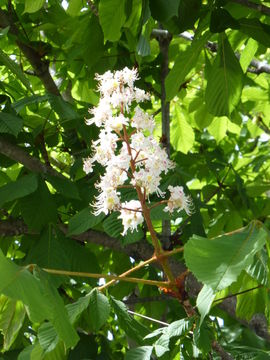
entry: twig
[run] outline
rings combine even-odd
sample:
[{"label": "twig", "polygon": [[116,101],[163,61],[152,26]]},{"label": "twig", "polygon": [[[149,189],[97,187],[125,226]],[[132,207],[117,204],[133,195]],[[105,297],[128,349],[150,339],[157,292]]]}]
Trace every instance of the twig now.
[{"label": "twig", "polygon": [[243,290],[243,291],[228,295],[228,296],[222,298],[216,299],[212,302],[217,302],[225,300],[229,298],[244,294],[245,293],[258,289],[262,287],[263,287],[263,285],[259,285],[257,286],[249,289]]},{"label": "twig", "polygon": [[211,345],[212,345],[213,350],[214,350],[221,356],[221,360],[233,360],[233,357],[223,349],[223,348],[217,341],[213,341]]},{"label": "twig", "polygon": [[265,15],[270,16],[270,8],[262,4],[258,4],[248,0],[230,0],[230,1],[241,5],[257,11]]}]

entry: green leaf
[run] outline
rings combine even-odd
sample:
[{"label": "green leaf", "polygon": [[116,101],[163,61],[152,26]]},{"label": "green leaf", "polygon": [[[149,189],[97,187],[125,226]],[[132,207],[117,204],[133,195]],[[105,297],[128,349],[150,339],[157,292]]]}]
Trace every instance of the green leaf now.
[{"label": "green leaf", "polygon": [[0,133],[7,133],[17,136],[18,134],[22,129],[23,125],[23,121],[21,118],[14,115],[2,112],[0,112]]},{"label": "green leaf", "polygon": [[260,284],[267,286],[269,277],[268,258],[265,248],[262,248],[260,251],[255,254],[253,263],[246,269],[246,272],[254,279]]},{"label": "green leaf", "polygon": [[209,37],[209,33],[205,33],[204,35],[197,39],[193,40],[191,46],[190,44],[184,52],[181,51],[174,61],[174,65],[167,77],[165,82],[166,86],[166,94],[167,100],[171,100],[178,92],[180,87],[184,82],[186,77],[195,66],[198,60],[198,58],[205,44]]},{"label": "green leaf", "polygon": [[106,296],[101,293],[95,288],[90,292],[89,297],[89,305],[90,321],[91,327],[92,327],[94,331],[98,331],[106,322],[109,316],[110,312],[110,305],[109,301]]},{"label": "green leaf", "polygon": [[74,346],[78,340],[78,336],[68,320],[68,317],[63,302],[56,289],[52,287],[49,281],[48,275],[40,271],[36,271],[34,276],[26,268],[20,267],[11,261],[6,259],[1,250],[0,252],[0,292],[13,299],[22,301],[25,305],[31,321],[36,322],[41,322],[46,319],[51,321],[55,328],[59,337],[64,341],[67,347]]},{"label": "green leaf", "polygon": [[39,327],[38,332],[38,339],[40,344],[42,348],[45,352],[49,352],[55,349],[59,341],[59,338],[55,329],[51,323],[49,322],[45,322]]},{"label": "green leaf", "polygon": [[223,8],[220,8],[213,10],[211,14],[210,25],[210,31],[214,33],[219,33],[224,31],[228,28],[234,29],[238,29],[240,26],[237,20],[233,18],[227,10]]},{"label": "green leaf", "polygon": [[38,184],[37,176],[34,174],[30,174],[21,177],[17,180],[13,182],[10,182],[0,188],[0,205],[1,207],[4,203],[12,201],[26,196],[36,191]]},{"label": "green leaf", "polygon": [[264,245],[268,236],[260,223],[254,221],[244,228],[227,235],[223,235],[214,239],[210,239],[194,236],[186,243],[185,248],[184,255],[187,267],[193,272],[197,279],[212,288],[214,292],[221,290],[228,286],[236,280],[242,271],[252,264],[254,256]]},{"label": "green leaf", "polygon": [[76,111],[74,109],[71,104],[63,100],[62,96],[57,96],[50,93],[47,96],[53,110],[59,115],[60,119],[60,121],[67,120],[72,120],[77,119],[80,117]]},{"label": "green leaf", "polygon": [[166,21],[172,17],[172,16],[176,16],[178,15],[178,11],[180,0],[150,0],[149,3],[150,8],[152,17],[159,21]]},{"label": "green leaf", "polygon": [[24,13],[33,13],[41,9],[45,2],[45,0],[25,0],[25,8]]},{"label": "green leaf", "polygon": [[240,64],[244,73],[246,72],[251,62],[255,55],[259,45],[258,42],[251,38],[250,38],[247,43],[244,49],[241,54],[240,60]]},{"label": "green leaf", "polygon": [[84,232],[98,224],[104,219],[105,215],[104,213],[103,213],[98,216],[94,216],[96,215],[92,214],[91,209],[88,207],[79,212],[75,215],[69,220],[68,231],[68,236],[79,234]]},{"label": "green leaf", "polygon": [[31,95],[33,96],[25,97],[12,103],[12,108],[18,113],[24,108],[28,105],[34,104],[38,104],[42,102],[44,102],[48,100],[48,96],[46,95],[41,96],[39,95]]},{"label": "green leaf", "polygon": [[147,328],[130,316],[125,305],[121,301],[114,299],[116,298],[111,297],[111,301],[114,311],[118,318],[120,326],[121,326],[128,336],[129,336],[133,339],[139,344],[143,344],[144,343],[143,339],[149,332]]},{"label": "green leaf", "polygon": [[211,344],[214,339],[213,333],[207,324],[204,322],[202,325],[198,326],[196,326],[193,335],[193,337],[195,345],[205,354],[208,354],[211,350],[212,347]]},{"label": "green leaf", "polygon": [[237,292],[241,292],[246,290],[253,289],[253,290],[243,294],[237,296],[236,310],[236,316],[240,318],[245,320],[250,321],[253,315],[259,313],[264,314],[268,317],[269,308],[268,291],[265,287],[261,288],[258,288],[258,284],[256,280],[252,279],[248,274],[244,273],[237,285],[237,289],[234,287],[233,291],[237,293]]},{"label": "green leaf", "polygon": [[123,230],[122,221],[117,217],[119,217],[119,213],[117,212],[115,212],[108,216],[105,220],[104,219],[103,226],[104,230],[108,235],[112,237],[119,238]]},{"label": "green leaf", "polygon": [[164,333],[170,338],[175,337],[179,337],[187,334],[192,328],[194,321],[194,319],[193,318],[189,318],[187,319],[183,319],[175,321],[172,323],[166,328],[165,329]]},{"label": "green leaf", "polygon": [[43,360],[43,350],[39,343],[34,344],[36,345],[26,346],[28,347],[24,348],[22,352],[21,351],[18,357],[18,360]]},{"label": "green leaf", "polygon": [[3,348],[4,351],[10,350],[9,349],[14,342],[23,324],[25,316],[25,309],[21,301],[12,300],[1,294],[0,299],[0,328],[4,337]]},{"label": "green leaf", "polygon": [[101,0],[99,4],[99,13],[100,23],[103,30],[104,36],[104,40],[106,41],[108,40],[113,42],[119,40],[121,36],[121,29],[124,24],[126,19],[125,10],[125,0]]},{"label": "green leaf", "polygon": [[69,15],[73,16],[77,16],[81,9],[83,4],[81,0],[70,0],[69,3],[68,7],[66,11]]},{"label": "green leaf", "polygon": [[52,222],[56,222],[57,216],[56,205],[45,183],[42,179],[39,179],[38,187],[36,191],[20,200],[21,210],[24,221],[26,222],[30,229],[40,230],[43,226],[48,224]]},{"label": "green leaf", "polygon": [[240,24],[240,31],[247,35],[256,41],[262,44],[267,47],[269,47],[270,45],[270,26],[262,23],[259,19],[253,18],[243,18],[238,20]]},{"label": "green leaf", "polygon": [[70,322],[74,325],[79,318],[82,313],[87,309],[89,305],[91,292],[90,293],[83,297],[80,297],[76,302],[66,305],[66,307],[68,314]]},{"label": "green leaf", "polygon": [[199,294],[196,301],[196,305],[201,315],[199,327],[202,323],[205,317],[209,312],[213,301],[215,297],[215,295],[212,288],[206,285],[204,285]]},{"label": "green leaf", "polygon": [[66,178],[62,178],[54,176],[46,175],[46,178],[57,191],[64,196],[68,198],[79,200],[80,200],[80,197],[78,189],[76,184],[70,180]]},{"label": "green leaf", "polygon": [[218,54],[211,68],[206,72],[207,84],[205,95],[205,99],[208,111],[214,115],[219,116],[230,115],[239,102],[241,96],[242,88],[243,73],[240,65],[225,35],[220,33],[219,39]]},{"label": "green leaf", "polygon": [[[19,66],[15,61],[11,60],[9,56],[7,55],[0,49],[0,61],[17,77],[29,91],[33,93],[30,83],[28,79],[23,72]],[[35,0],[33,0],[34,3]]]},{"label": "green leaf", "polygon": [[137,348],[129,350],[126,355],[125,358],[125,360],[150,360],[153,348],[152,346],[142,346]]},{"label": "green leaf", "polygon": [[195,137],[194,132],[191,126],[187,121],[186,119],[186,115],[178,104],[175,104],[175,109],[173,118],[171,124],[171,142],[176,151],[180,151],[186,154],[187,154],[189,150],[193,147]]}]

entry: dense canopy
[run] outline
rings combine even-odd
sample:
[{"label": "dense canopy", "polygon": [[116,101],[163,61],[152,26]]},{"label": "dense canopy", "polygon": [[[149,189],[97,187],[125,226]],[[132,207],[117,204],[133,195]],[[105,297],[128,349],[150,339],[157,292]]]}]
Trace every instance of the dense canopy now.
[{"label": "dense canopy", "polygon": [[[0,331],[1,359],[37,360],[84,359],[168,360],[185,359],[270,359],[269,241],[270,219],[270,91],[270,1],[243,0],[0,0]],[[132,100],[112,98],[113,91],[124,93],[123,86],[131,86],[130,75],[135,77]],[[104,196],[99,194],[105,181],[113,181],[115,174],[123,176]],[[101,88],[100,79],[116,76],[109,86]],[[100,151],[109,157],[111,168],[104,157],[92,167],[92,158],[100,159]],[[112,96],[109,105],[103,101],[106,95]],[[128,146],[122,152],[119,141]]]}]

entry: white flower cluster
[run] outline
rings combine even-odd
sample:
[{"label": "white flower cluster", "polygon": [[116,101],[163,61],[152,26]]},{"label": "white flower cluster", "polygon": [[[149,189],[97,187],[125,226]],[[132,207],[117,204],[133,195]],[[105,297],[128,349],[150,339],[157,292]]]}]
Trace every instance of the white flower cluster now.
[{"label": "white flower cluster", "polygon": [[[121,203],[119,187],[129,185],[140,190],[146,200],[153,192],[162,197],[165,195],[159,188],[162,174],[173,168],[174,164],[169,160],[165,150],[159,144],[152,135],[155,126],[153,118],[141,109],[138,105],[134,108],[134,103],[139,103],[149,99],[149,95],[142,90],[135,87],[134,83],[138,78],[137,70],[125,68],[121,71],[112,72],[108,71],[104,74],[95,76],[99,83],[98,89],[101,95],[98,106],[89,111],[94,116],[85,122],[89,125],[93,124],[101,128],[98,140],[94,141],[92,147],[94,156],[84,159],[83,169],[87,174],[93,171],[93,163],[97,161],[106,169],[97,186],[100,192],[94,205],[94,214],[99,215],[102,211],[106,214],[114,210],[120,211],[120,217],[124,227],[123,236],[129,229],[133,232],[143,221],[142,204],[137,200]],[[180,187],[169,187],[171,194],[166,211],[171,212],[175,209],[184,209],[189,215],[190,201]]]}]

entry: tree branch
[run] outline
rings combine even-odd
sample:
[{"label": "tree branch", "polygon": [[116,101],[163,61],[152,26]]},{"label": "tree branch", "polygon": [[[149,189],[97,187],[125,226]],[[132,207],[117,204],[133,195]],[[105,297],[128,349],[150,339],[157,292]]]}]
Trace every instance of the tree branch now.
[{"label": "tree branch", "polygon": [[[269,73],[270,75],[270,65],[264,62],[261,62],[256,59],[254,59],[250,62],[250,66],[247,70],[248,72],[257,74],[258,75],[262,73]],[[154,29],[153,28],[151,35],[155,38],[161,38],[159,37],[167,38],[171,35],[168,30]],[[207,41],[206,46],[211,52],[217,52],[218,48],[218,44],[210,41]],[[193,41],[194,37],[191,33],[190,33],[186,31],[184,32],[179,34],[178,36],[184,39],[189,41]],[[240,57],[239,53],[234,54],[239,58]],[[259,4],[254,4],[257,5]]]},{"label": "tree branch", "polygon": [[[98,232],[93,230],[89,230],[81,234],[71,236],[70,239],[82,242],[92,243],[106,247],[112,250],[124,253],[128,256],[133,258],[137,261],[146,260],[152,257],[153,252],[153,248],[149,243],[142,241],[123,247],[121,243],[118,239],[112,238],[104,233]],[[259,336],[270,342],[270,336],[266,324],[266,320],[263,315],[259,316],[258,314],[254,315],[250,322],[237,318],[235,314],[236,302],[236,297],[226,299],[220,304],[218,306],[233,318],[244,326],[248,327]],[[28,228],[22,220],[0,220],[0,236],[4,237],[24,235],[25,234],[37,234],[29,231]],[[202,286],[194,277],[191,273],[187,278],[187,291],[189,296],[193,298],[197,296]],[[169,257],[168,262],[173,272],[176,276],[183,273],[186,269],[185,265],[181,262]],[[67,225],[59,224],[60,230],[66,235],[68,231]],[[153,265],[160,268],[160,266],[157,262]]]},{"label": "tree branch", "polygon": [[22,148],[17,145],[11,143],[5,139],[1,136],[0,137],[0,153],[22,164],[28,169],[34,172],[53,175],[53,176],[62,177],[62,174],[58,172],[49,166],[44,164],[38,159],[30,155]]},{"label": "tree branch", "polygon": [[270,8],[262,4],[253,3],[252,1],[246,0],[229,0],[232,2],[236,3],[254,10],[261,13],[262,14],[269,16],[270,16]]}]

